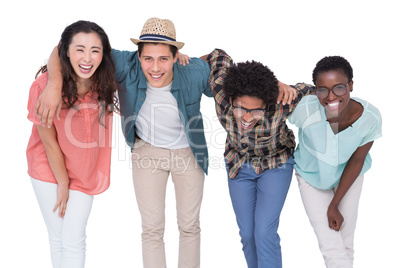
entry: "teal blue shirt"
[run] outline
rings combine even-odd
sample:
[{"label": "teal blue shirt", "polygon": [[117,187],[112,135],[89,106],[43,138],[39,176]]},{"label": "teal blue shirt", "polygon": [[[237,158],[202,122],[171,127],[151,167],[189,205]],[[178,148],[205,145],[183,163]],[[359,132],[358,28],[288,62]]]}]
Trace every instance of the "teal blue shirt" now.
[{"label": "teal blue shirt", "polygon": [[[299,143],[294,153],[295,167],[296,171],[311,185],[319,189],[330,189],[336,186],[339,182],[345,167],[348,161],[357,148],[382,136],[381,131],[382,122],[380,113],[377,108],[366,101],[356,98],[351,98],[363,106],[364,110],[360,118],[354,122],[351,126],[337,134],[334,134],[327,120],[324,107],[320,103],[316,96],[306,96],[301,101],[288,119],[290,123],[295,124],[299,129],[298,135]],[[369,153],[366,158],[362,169],[361,174],[365,173],[371,166],[372,160]]]},{"label": "teal blue shirt", "polygon": [[[202,94],[212,97],[208,82],[210,71],[208,64],[199,58],[192,58],[189,65],[183,66],[175,62],[173,68],[173,79],[171,93],[177,101],[180,118],[185,130],[186,136],[193,154],[201,168],[207,173],[208,165],[208,152],[204,132],[203,121],[200,109],[200,103]],[[113,50],[112,53],[115,63],[116,69],[116,79],[119,84],[119,96],[120,108],[122,116],[122,129],[126,142],[132,149],[135,141],[135,125],[138,114],[146,97],[147,81],[140,64],[138,57],[137,51],[133,52]]]}]

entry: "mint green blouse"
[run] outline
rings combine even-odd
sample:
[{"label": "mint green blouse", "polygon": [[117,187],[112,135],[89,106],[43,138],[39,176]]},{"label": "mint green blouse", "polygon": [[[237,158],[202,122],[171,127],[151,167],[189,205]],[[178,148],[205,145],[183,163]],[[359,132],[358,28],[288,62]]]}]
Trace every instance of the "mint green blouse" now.
[{"label": "mint green blouse", "polygon": [[[348,161],[357,148],[382,136],[382,121],[380,113],[378,109],[366,101],[356,98],[351,98],[362,105],[364,109],[363,113],[359,119],[354,122],[351,126],[337,134],[334,134],[326,117],[324,108],[320,103],[316,96],[306,96],[301,101],[288,119],[290,123],[295,124],[299,129],[298,135],[299,143],[294,153],[295,167],[296,171],[311,185],[319,189],[330,189],[336,186],[339,182],[344,169]],[[364,173],[371,168],[372,160],[370,154],[368,154],[365,160],[362,170],[360,174]]]}]

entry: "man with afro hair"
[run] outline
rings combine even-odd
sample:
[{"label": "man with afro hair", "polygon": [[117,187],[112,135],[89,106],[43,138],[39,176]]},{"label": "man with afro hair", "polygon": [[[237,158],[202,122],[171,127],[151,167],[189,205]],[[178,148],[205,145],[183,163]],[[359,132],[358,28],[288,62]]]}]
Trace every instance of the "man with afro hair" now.
[{"label": "man with afro hair", "polygon": [[279,91],[278,85],[278,81],[272,71],[261,63],[253,61],[252,62],[246,61],[248,62],[235,64],[229,68],[225,77],[223,90],[228,97],[232,99],[246,95],[255,97],[261,99],[266,104],[273,103],[277,100]]},{"label": "man with afro hair", "polygon": [[296,84],[294,95],[279,93],[278,81],[272,71],[262,64],[254,61],[234,64],[230,56],[222,50],[217,49],[202,58],[209,64],[211,71],[209,81],[212,93],[216,102],[216,111],[222,125],[228,133],[226,143],[224,156],[228,175],[229,191],[240,232],[241,240],[246,261],[249,268],[282,268],[280,240],[278,233],[279,217],[286,198],[292,177],[294,161],[292,156],[295,148],[295,138],[293,132],[286,126],[286,120],[303,96],[311,93],[314,87],[304,84]]}]

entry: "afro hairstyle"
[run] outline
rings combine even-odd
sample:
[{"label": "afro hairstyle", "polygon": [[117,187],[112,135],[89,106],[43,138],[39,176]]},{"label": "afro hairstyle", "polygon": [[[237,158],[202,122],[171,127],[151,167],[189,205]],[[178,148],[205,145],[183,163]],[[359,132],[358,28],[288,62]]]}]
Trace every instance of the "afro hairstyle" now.
[{"label": "afro hairstyle", "polygon": [[238,63],[228,68],[226,75],[223,82],[223,89],[225,94],[233,100],[238,97],[247,96],[252,96],[263,100],[264,103],[268,105],[276,102],[279,92],[278,81],[273,72],[269,68],[258,62],[252,61],[248,62]]}]

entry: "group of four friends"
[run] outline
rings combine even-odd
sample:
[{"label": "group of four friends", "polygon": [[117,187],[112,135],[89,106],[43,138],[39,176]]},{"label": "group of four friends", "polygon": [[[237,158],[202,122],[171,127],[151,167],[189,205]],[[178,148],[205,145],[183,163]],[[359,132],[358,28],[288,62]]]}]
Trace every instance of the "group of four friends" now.
[{"label": "group of four friends", "polygon": [[[245,258],[249,268],[282,268],[280,240],[278,233],[279,217],[295,170],[304,206],[315,232],[327,267],[353,268],[353,240],[359,200],[364,174],[371,166],[369,151],[375,139],[381,137],[381,115],[375,107],[366,101],[349,96],[353,89],[353,71],[348,61],[341,56],[326,56],[318,62],[313,72],[314,86],[302,83],[291,86],[279,82],[272,71],[261,63],[253,61],[234,64],[232,59],[224,50],[216,49],[201,58],[190,58],[178,51],[184,44],[176,40],[175,28],[171,20],[151,18],[145,22],[139,39],[130,39],[139,49],[133,52],[112,49],[107,36],[103,29],[93,22],[78,21],[65,28],[58,45],[53,51],[46,66],[41,68],[30,90],[28,105],[28,119],[34,123],[27,150],[28,172],[48,231],[53,267],[82,268],[85,264],[85,231],[94,196],[105,191],[110,183],[111,143],[113,112],[120,113],[123,134],[132,151],[132,172],[136,198],[142,221],[142,246],[143,264],[145,268],[166,268],[164,241],[166,185],[170,174],[174,185],[176,197],[177,221],[180,234],[178,268],[200,267],[200,226],[199,215],[203,196],[204,180],[208,167],[208,154],[200,106],[202,94],[215,98],[217,116],[227,135],[224,156],[228,177],[229,192],[240,233]],[[293,132],[286,125],[287,120],[299,128],[299,142],[297,148]]]}]

